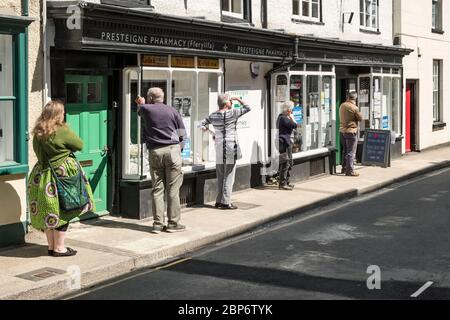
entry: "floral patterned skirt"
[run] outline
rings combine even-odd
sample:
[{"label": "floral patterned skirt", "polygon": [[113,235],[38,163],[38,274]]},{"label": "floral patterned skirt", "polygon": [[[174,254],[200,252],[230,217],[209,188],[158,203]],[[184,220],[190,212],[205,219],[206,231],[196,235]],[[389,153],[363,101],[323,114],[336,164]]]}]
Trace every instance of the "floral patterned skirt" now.
[{"label": "floral patterned skirt", "polygon": [[[95,211],[95,206],[91,187],[84,173],[82,173],[90,199],[88,204],[83,208],[79,210],[69,211],[64,211],[60,210],[59,202],[55,178],[53,176],[51,170],[47,167],[43,168],[41,164],[37,163],[34,167],[29,177],[27,186],[28,200],[28,206],[32,225],[35,229],[43,231],[47,229],[55,229],[63,226],[75,218],[87,212]],[[69,156],[60,166],[54,169],[55,173],[60,177],[74,176],[78,174],[78,170],[77,160]]]}]

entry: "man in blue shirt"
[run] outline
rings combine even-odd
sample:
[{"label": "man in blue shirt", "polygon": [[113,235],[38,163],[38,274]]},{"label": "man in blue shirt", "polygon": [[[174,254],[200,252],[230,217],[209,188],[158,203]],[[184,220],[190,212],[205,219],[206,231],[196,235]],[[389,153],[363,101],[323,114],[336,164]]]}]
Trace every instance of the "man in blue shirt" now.
[{"label": "man in blue shirt", "polygon": [[[180,114],[173,108],[163,103],[164,99],[164,93],[161,88],[153,87],[148,90],[147,99],[149,104],[145,104],[145,99],[138,96],[135,101],[139,107],[138,112],[143,121],[143,140],[146,144],[149,154],[150,172],[153,184],[152,193],[153,203],[152,207],[153,215],[153,226],[152,233],[158,233],[164,230],[168,232],[184,231],[186,226],[179,224],[181,207],[180,204],[179,191],[183,183],[182,160],[181,152],[186,135],[186,131]],[[167,188],[167,210],[168,222],[166,227],[164,224],[164,213],[165,209],[164,196]]]}]

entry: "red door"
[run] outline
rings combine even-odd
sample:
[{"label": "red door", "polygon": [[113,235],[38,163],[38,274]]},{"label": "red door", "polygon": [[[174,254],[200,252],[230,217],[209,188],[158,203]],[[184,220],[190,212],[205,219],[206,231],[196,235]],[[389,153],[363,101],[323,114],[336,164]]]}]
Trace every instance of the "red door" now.
[{"label": "red door", "polygon": [[412,83],[411,85],[410,83],[406,85],[406,114],[405,123],[406,121],[405,133],[406,137],[405,138],[405,144],[406,152],[411,152],[411,111],[412,113],[411,99]]}]

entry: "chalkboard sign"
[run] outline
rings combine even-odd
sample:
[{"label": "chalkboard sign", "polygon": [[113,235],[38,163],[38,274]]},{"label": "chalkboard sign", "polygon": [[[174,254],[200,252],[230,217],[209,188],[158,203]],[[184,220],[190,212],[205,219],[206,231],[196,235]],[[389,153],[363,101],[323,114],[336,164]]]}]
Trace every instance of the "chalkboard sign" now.
[{"label": "chalkboard sign", "polygon": [[369,165],[380,166],[385,168],[390,166],[390,156],[391,134],[390,130],[379,130],[367,129],[364,135],[364,139],[362,159],[362,165]]}]

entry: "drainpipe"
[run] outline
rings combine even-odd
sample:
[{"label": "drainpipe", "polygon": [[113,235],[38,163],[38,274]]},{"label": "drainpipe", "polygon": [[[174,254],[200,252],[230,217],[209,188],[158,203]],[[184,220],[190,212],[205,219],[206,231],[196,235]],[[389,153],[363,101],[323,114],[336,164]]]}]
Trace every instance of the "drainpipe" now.
[{"label": "drainpipe", "polygon": [[47,103],[47,99],[49,95],[48,93],[48,89],[47,76],[48,76],[47,69],[48,65],[47,56],[47,32],[46,34],[47,28],[47,2],[48,1],[44,0],[42,2],[42,29],[41,34],[42,38],[43,58],[43,75],[42,86],[43,90],[42,95],[42,105],[45,105]]},{"label": "drainpipe", "polygon": [[291,61],[283,63],[280,65],[269,70],[265,75],[266,83],[267,83],[268,101],[267,105],[268,105],[267,111],[268,113],[268,125],[269,129],[267,135],[269,143],[268,146],[268,153],[269,161],[265,165],[266,168],[270,168],[271,164],[272,148],[270,143],[271,139],[271,125],[272,121],[271,112],[272,107],[271,86],[271,78],[272,74],[282,69],[287,69],[297,64],[298,62],[298,52],[299,38],[295,36],[294,43],[294,53]]},{"label": "drainpipe", "polygon": [[[26,86],[28,89],[28,78],[29,80],[28,71],[28,28],[26,28],[25,33],[25,47],[24,49],[26,62],[24,67],[25,69],[25,80]],[[29,9],[28,0],[22,0],[21,3],[21,15],[27,17],[29,14]],[[26,212],[26,216],[25,227],[27,234],[30,223],[31,218],[30,217],[30,213],[27,205]],[[25,90],[25,96],[22,98],[26,99],[26,102],[27,110],[25,110],[26,122],[28,127],[28,90],[29,89]],[[27,127],[26,129],[26,133],[27,139],[28,141],[28,138],[29,132]],[[26,200],[28,203],[28,195],[26,195]],[[28,165],[28,155],[26,159]],[[27,178],[26,181],[28,179],[28,175],[27,174]],[[28,144],[27,142],[27,146],[28,148]]]}]

